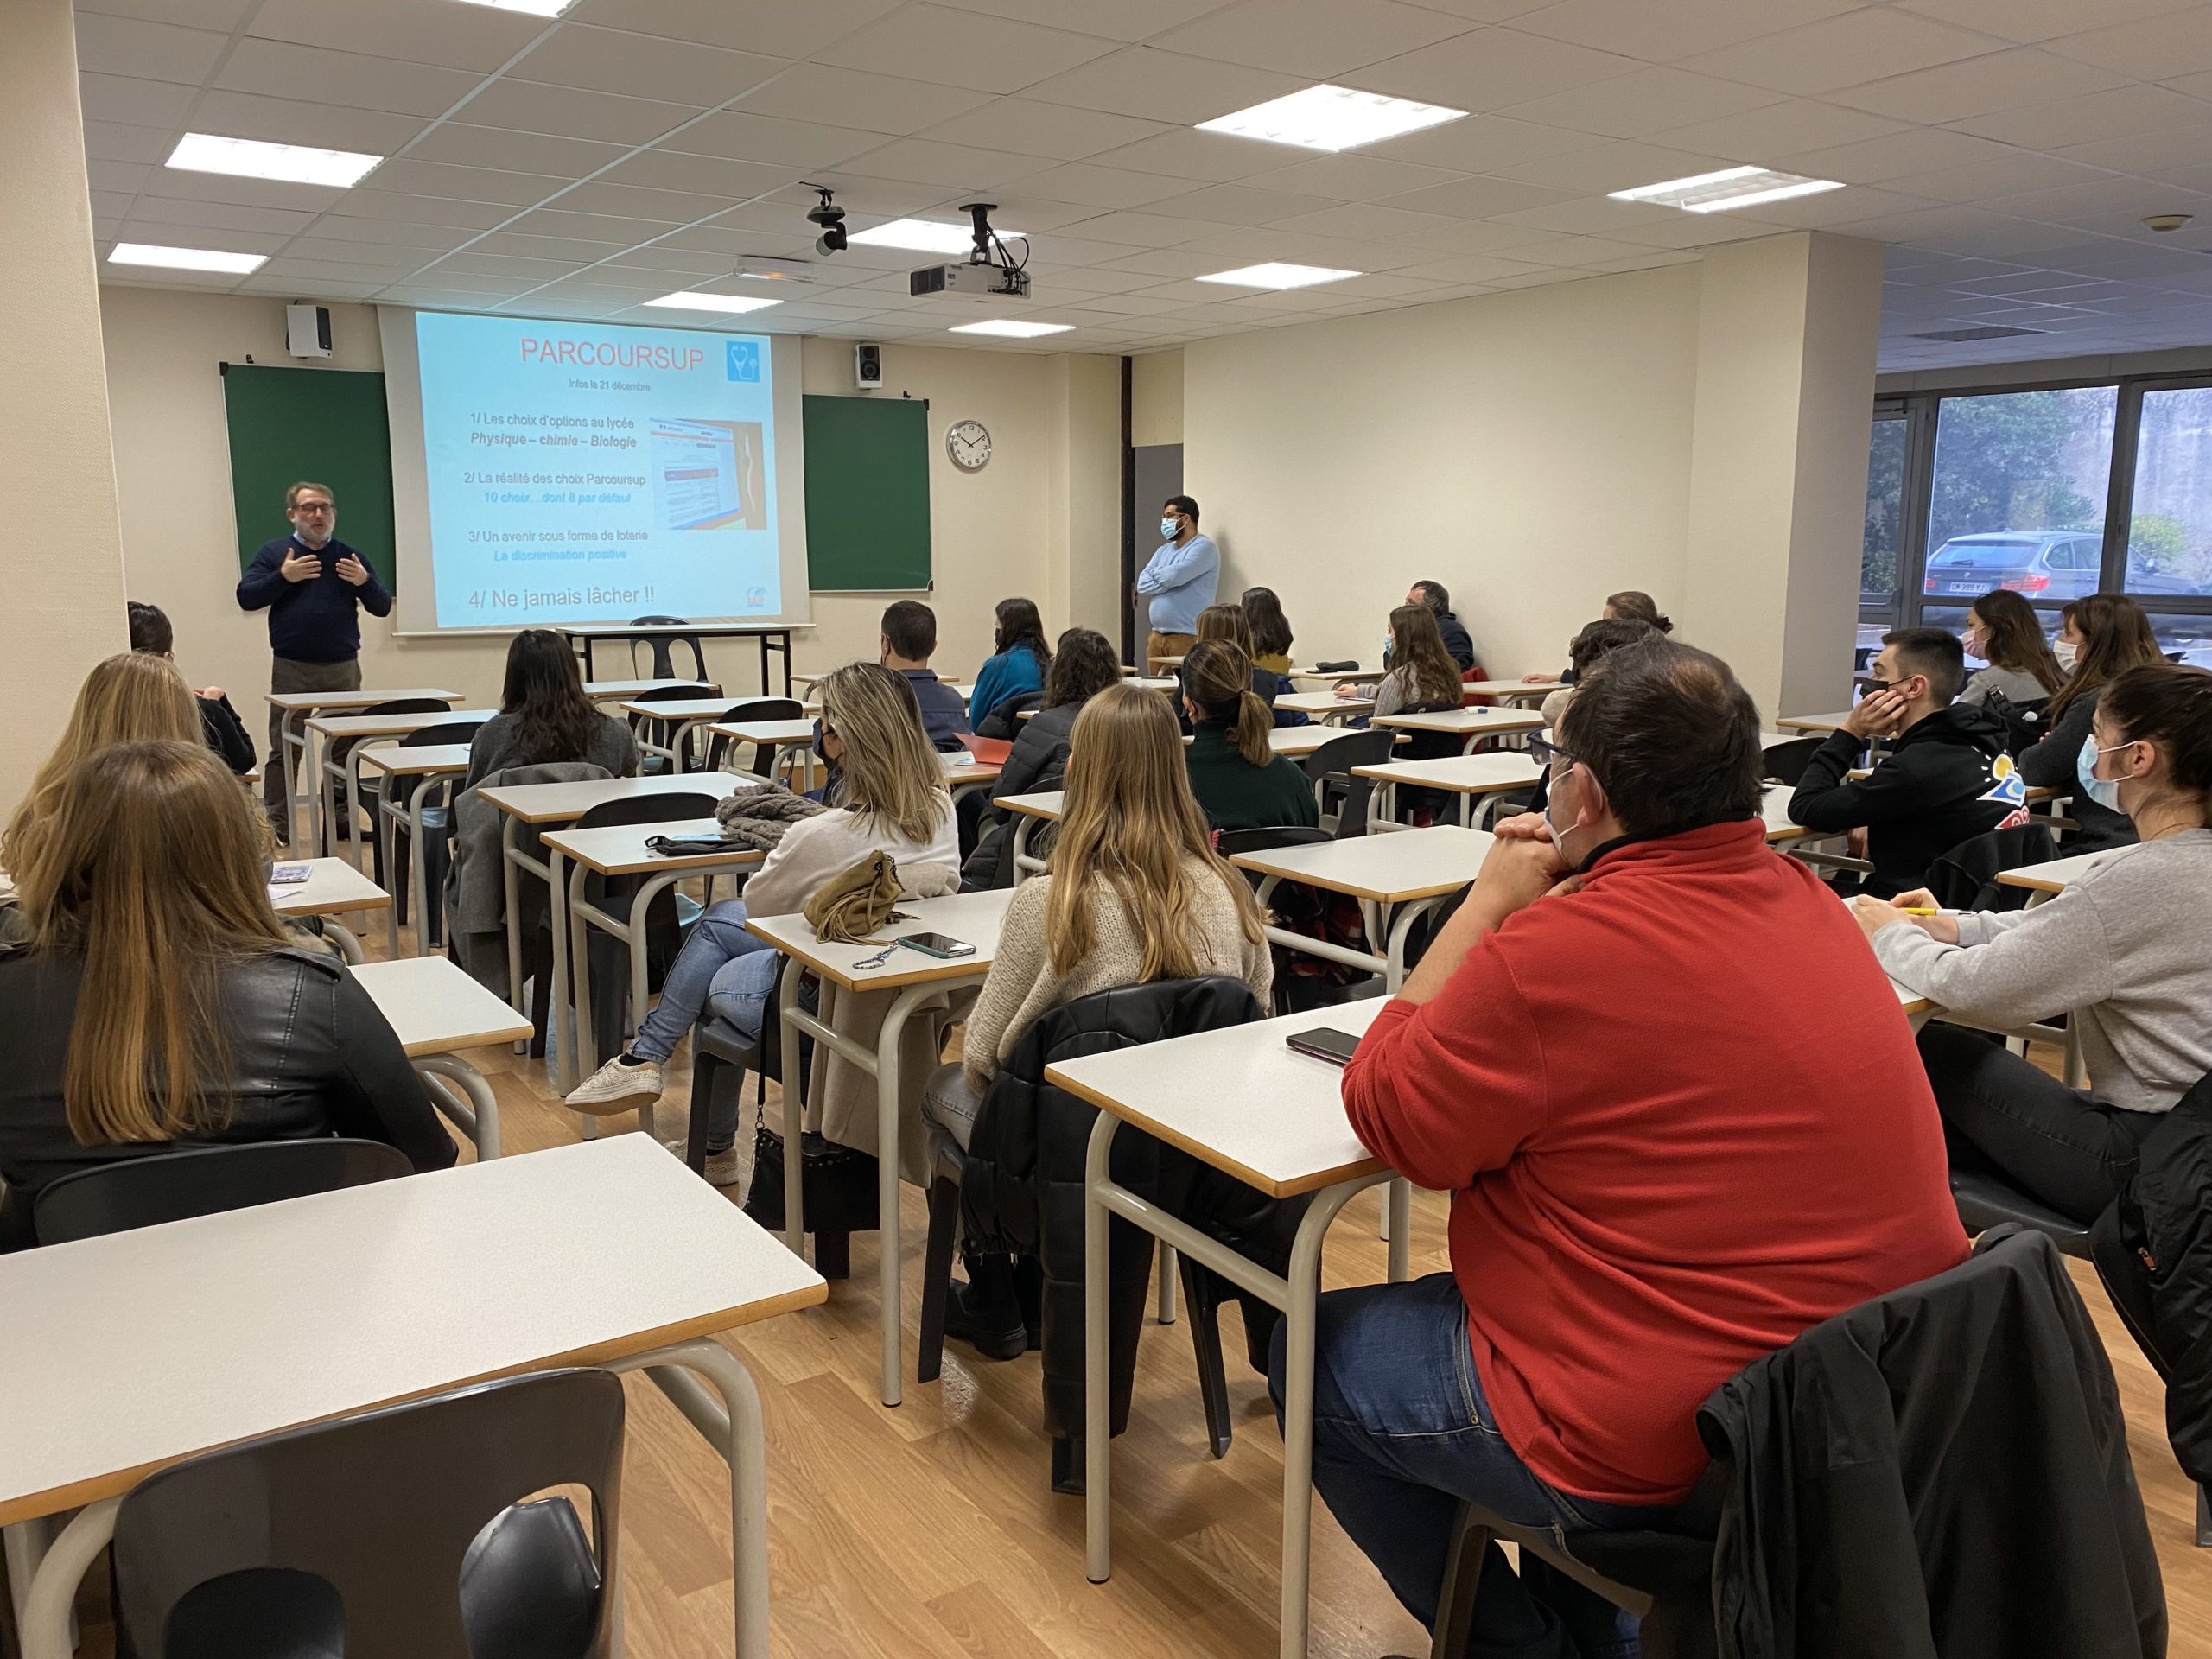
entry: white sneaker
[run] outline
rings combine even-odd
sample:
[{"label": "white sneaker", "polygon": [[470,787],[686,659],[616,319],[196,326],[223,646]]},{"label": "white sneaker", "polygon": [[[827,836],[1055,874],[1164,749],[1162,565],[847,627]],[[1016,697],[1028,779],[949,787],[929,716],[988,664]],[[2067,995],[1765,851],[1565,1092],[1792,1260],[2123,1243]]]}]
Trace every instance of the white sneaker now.
[{"label": "white sneaker", "polygon": [[588,1109],[639,1096],[659,1097],[664,1089],[664,1068],[661,1063],[649,1061],[637,1065],[625,1065],[619,1055],[607,1062],[565,1097],[569,1107]]},{"label": "white sneaker", "polygon": [[[740,1165],[738,1151],[734,1146],[719,1152],[709,1152],[705,1161],[704,1178],[710,1185],[719,1188],[729,1188],[740,1185],[745,1175]],[[681,1162],[688,1160],[688,1142],[684,1137],[671,1137],[663,1141],[664,1147]]]}]

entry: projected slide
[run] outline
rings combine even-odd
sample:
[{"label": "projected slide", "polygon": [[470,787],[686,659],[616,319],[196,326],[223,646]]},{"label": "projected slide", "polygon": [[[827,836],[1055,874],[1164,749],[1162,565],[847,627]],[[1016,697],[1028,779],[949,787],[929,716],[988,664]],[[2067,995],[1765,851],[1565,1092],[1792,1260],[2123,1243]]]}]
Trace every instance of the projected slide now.
[{"label": "projected slide", "polygon": [[776,615],[781,609],[772,350],[767,337],[428,313],[415,317],[436,623],[442,628],[624,619],[651,613],[696,618]]}]

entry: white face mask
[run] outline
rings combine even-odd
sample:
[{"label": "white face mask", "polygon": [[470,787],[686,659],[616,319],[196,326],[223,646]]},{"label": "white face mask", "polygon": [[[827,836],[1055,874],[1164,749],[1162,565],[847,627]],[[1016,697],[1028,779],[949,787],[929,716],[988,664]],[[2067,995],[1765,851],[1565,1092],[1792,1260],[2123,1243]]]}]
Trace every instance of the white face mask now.
[{"label": "white face mask", "polygon": [[2061,639],[2054,643],[2052,649],[2057,663],[2061,669],[2070,674],[2077,664],[2079,647],[2072,642]]}]

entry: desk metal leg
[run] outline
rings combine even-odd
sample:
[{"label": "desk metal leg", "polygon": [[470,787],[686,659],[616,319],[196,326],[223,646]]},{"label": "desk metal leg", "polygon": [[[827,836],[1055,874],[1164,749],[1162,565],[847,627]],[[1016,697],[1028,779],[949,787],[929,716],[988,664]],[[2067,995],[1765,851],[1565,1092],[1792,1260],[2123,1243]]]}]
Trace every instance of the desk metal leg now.
[{"label": "desk metal leg", "polygon": [[81,1509],[46,1552],[31,1579],[18,1630],[23,1659],[72,1659],[75,1645],[71,1627],[73,1599],[83,1577],[111,1540],[120,1498],[106,1498]]},{"label": "desk metal leg", "polygon": [[[597,1040],[592,1026],[589,950],[590,918],[597,918],[627,944],[632,963],[632,987],[639,1015],[642,1017],[645,995],[645,916],[657,890],[681,878],[673,875],[641,887],[632,901],[632,918],[626,925],[585,904],[582,891],[588,872],[580,864],[569,876],[566,927],[572,931],[570,951],[574,988],[572,1020],[575,1046],[575,1075],[580,1078],[600,1064]],[[635,1109],[639,1128],[650,1136],[656,1136],[656,1098],[644,1097]],[[588,1116],[584,1121],[590,1128],[582,1138],[596,1138],[596,1119]]]},{"label": "desk metal leg", "polygon": [[440,1101],[441,1109],[472,1137],[480,1162],[496,1160],[501,1156],[499,1105],[488,1080],[470,1063],[456,1054],[438,1054],[417,1057],[410,1062],[416,1071],[433,1075],[458,1087],[467,1099],[467,1116],[453,1102]]},{"label": "desk metal leg", "polygon": [[1101,1110],[1096,1119],[1086,1149],[1086,1198],[1084,1218],[1084,1255],[1085,1380],[1084,1412],[1086,1573],[1090,1583],[1103,1584],[1111,1574],[1110,1496],[1110,1365],[1109,1319],[1109,1212],[1099,1198],[1109,1181],[1110,1146],[1121,1123],[1113,1115]]},{"label": "desk metal leg", "polygon": [[899,1198],[900,1081],[899,1046],[905,1024],[918,1008],[943,998],[944,987],[925,984],[900,990],[886,1016],[877,1040],[875,1072],[878,1105],[880,1332],[881,1343],[880,1397],[886,1407],[895,1407],[902,1403],[902,1318]]},{"label": "desk metal leg", "polygon": [[1388,1227],[1389,1256],[1388,1277],[1392,1283],[1404,1283],[1409,1276],[1409,1252],[1411,1183],[1405,1177],[1394,1177],[1389,1183],[1384,1207]]},{"label": "desk metal leg", "polygon": [[518,836],[520,821],[512,814],[503,814],[501,841],[504,915],[508,970],[509,1005],[518,1012],[525,1011],[521,955]]},{"label": "desk metal leg", "polygon": [[[410,801],[408,816],[409,897],[416,936],[414,954],[420,957],[430,954],[426,866],[427,859],[422,798],[432,785],[426,779],[419,784]],[[391,855],[396,861],[397,849],[395,844]],[[397,952],[396,934],[393,952]]]},{"label": "desk metal leg", "polygon": [[785,1146],[785,1243],[792,1254],[805,1262],[803,1182],[798,1175],[802,1167],[801,1153],[804,1119],[799,1018],[804,1015],[798,999],[804,969],[796,957],[787,957],[783,969],[779,997],[779,1014],[782,1023],[782,1132]]},{"label": "desk metal leg", "polygon": [[[284,780],[283,810],[283,836],[288,846],[296,829],[297,810],[300,804],[300,780],[306,758],[305,710],[287,710],[280,725],[278,749]],[[296,746],[299,752],[296,760],[294,753]]]},{"label": "desk metal leg", "polygon": [[[546,999],[549,1030],[547,1039],[556,1088],[565,1094],[580,1082],[571,1058],[572,1052],[581,1054],[575,1017],[570,1005],[572,987],[569,963],[569,925],[565,855],[550,846],[546,847],[551,982]],[[596,1138],[596,1119],[586,1118],[582,1133],[585,1139]],[[519,966],[515,983],[519,995]]]}]

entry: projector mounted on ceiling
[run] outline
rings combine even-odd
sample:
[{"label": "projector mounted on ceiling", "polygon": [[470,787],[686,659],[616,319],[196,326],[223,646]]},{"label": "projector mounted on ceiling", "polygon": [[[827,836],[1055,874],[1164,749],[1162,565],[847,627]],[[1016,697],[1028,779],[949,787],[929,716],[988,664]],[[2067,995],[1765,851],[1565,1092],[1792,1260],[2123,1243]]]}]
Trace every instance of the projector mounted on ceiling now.
[{"label": "projector mounted on ceiling", "polygon": [[1026,240],[1023,257],[1018,264],[988,221],[995,204],[973,203],[962,208],[972,217],[975,245],[965,263],[937,265],[910,271],[910,296],[954,295],[983,302],[1008,299],[1027,299],[1032,289],[1025,270],[1028,253]]}]

